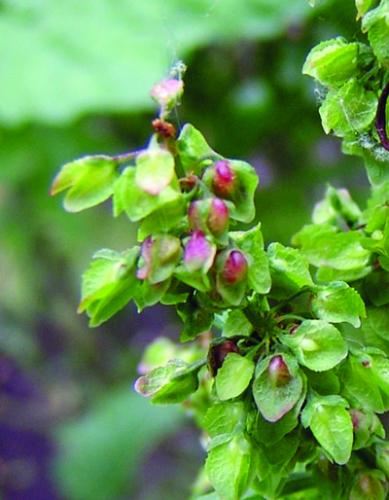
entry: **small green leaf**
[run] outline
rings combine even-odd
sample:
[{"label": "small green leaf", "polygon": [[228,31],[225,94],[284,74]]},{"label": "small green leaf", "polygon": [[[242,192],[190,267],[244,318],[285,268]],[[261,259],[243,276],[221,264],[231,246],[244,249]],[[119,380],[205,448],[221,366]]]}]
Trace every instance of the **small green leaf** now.
[{"label": "small green leaf", "polygon": [[308,260],[313,265],[319,268],[323,266],[344,271],[349,271],[362,268],[369,263],[370,252],[363,248],[361,244],[362,234],[357,231],[338,232],[336,228],[328,224],[314,224],[304,226],[302,230],[293,237],[293,243],[301,248],[301,252]]},{"label": "small green leaf", "polygon": [[135,387],[136,391],[143,396],[150,397],[152,402],[158,404],[168,404],[177,403],[185,400],[189,395],[197,390],[198,386],[198,372],[205,363],[199,362],[189,365],[181,360],[175,359],[169,361],[166,366],[156,368],[147,374],[136,380]]},{"label": "small green leaf", "polygon": [[212,326],[214,315],[205,308],[190,300],[185,303],[177,305],[177,312],[184,324],[183,328],[180,335],[180,342],[186,342],[195,339],[199,334],[209,330]]},{"label": "small green leaf", "polygon": [[338,90],[330,90],[319,110],[324,130],[328,135],[332,131],[339,137],[361,133],[367,130],[372,124],[375,118],[378,101],[375,92],[365,90],[357,80],[351,79]]},{"label": "small green leaf", "polygon": [[350,287],[344,281],[336,281],[329,284],[318,287],[315,291],[315,295],[312,301],[312,310],[317,317],[323,320],[334,323],[347,322],[351,324],[356,328],[360,326],[360,317],[365,317],[366,313],[364,303],[356,290]]},{"label": "small green leaf", "polygon": [[387,43],[389,35],[389,27],[388,23],[389,13],[388,3],[383,0],[378,7],[364,15],[362,23],[362,30],[368,33],[368,38],[375,55],[382,66],[387,69],[389,68],[389,48]]},{"label": "small green leaf", "polygon": [[264,419],[260,413],[258,413],[257,422],[257,428],[256,437],[258,441],[268,446],[278,443],[282,438],[296,428],[299,422],[298,418],[302,407],[304,403],[306,394],[304,389],[301,397],[294,407],[279,420],[275,422],[270,422]]},{"label": "small green leaf", "polygon": [[54,195],[64,190],[68,189],[64,202],[65,209],[70,212],[78,212],[102,203],[112,195],[114,183],[118,175],[116,170],[118,163],[115,159],[107,156],[99,155],[101,156],[87,156],[73,162],[65,164],[54,180],[51,189],[51,194]]},{"label": "small green leaf", "polygon": [[248,231],[230,232],[229,234],[236,244],[245,254],[249,262],[248,275],[248,283],[251,288],[258,293],[265,294],[269,292],[271,285],[271,280],[269,268],[269,260],[264,250],[264,246],[262,234],[260,230],[260,224],[256,224],[258,225]]},{"label": "small green leaf", "polygon": [[252,452],[250,442],[242,435],[237,435],[227,442],[213,448],[209,452],[205,465],[205,469],[211,483],[220,497],[226,500],[236,500],[242,497],[248,481],[250,472],[252,457]]},{"label": "small green leaf", "polygon": [[370,9],[375,6],[375,4],[379,1],[377,0],[355,0],[357,10],[358,14],[358,18],[360,18],[364,16],[368,11]]},{"label": "small green leaf", "polygon": [[249,384],[254,371],[254,365],[253,361],[236,353],[229,353],[226,357],[220,369],[218,370],[215,381],[216,385],[216,389],[219,399],[223,401],[235,398],[245,391]]},{"label": "small green leaf", "polygon": [[86,310],[88,315],[91,319],[90,326],[97,326],[104,322],[125,306],[134,296],[137,291],[138,281],[135,274],[135,262],[140,249],[136,247],[126,252],[120,253],[106,250],[98,252],[95,256],[95,259],[83,275],[82,280],[82,296],[78,311],[82,312]]},{"label": "small green leaf", "polygon": [[374,379],[370,365],[370,360],[362,357],[358,357],[350,354],[347,360],[342,366],[340,373],[342,384],[342,393],[350,402],[354,406],[369,411],[380,413],[384,412],[384,403],[377,383]]},{"label": "small green leaf", "polygon": [[270,422],[277,422],[296,405],[300,398],[304,389],[303,378],[295,360],[292,356],[285,354],[281,354],[282,358],[290,374],[289,379],[279,384],[273,382],[269,370],[269,364],[275,356],[270,356],[261,362],[257,369],[256,376],[253,385],[253,393],[256,404],[263,417]]},{"label": "small green leaf", "polygon": [[315,224],[323,224],[327,223],[332,224],[338,224],[339,218],[343,219],[347,223],[354,223],[358,221],[361,216],[361,211],[356,203],[352,199],[347,189],[336,189],[331,186],[328,186],[323,200],[316,204],[312,215],[312,219]]},{"label": "small green leaf", "polygon": [[174,163],[174,156],[169,152],[159,148],[149,148],[149,149],[139,154],[136,159],[135,181],[138,187],[148,194],[155,196],[160,194],[172,181],[175,176]]},{"label": "small green leaf", "polygon": [[135,182],[135,167],[128,167],[123,172],[115,184],[114,189],[114,215],[118,216],[123,210],[133,222],[144,218],[159,209],[174,202],[178,202],[181,196],[178,187],[174,182],[156,195],[152,195],[142,190]]},{"label": "small green leaf", "polygon": [[143,219],[140,224],[137,235],[138,241],[142,241],[150,235],[152,234],[169,232],[173,228],[180,227],[180,223],[182,222],[185,215],[185,204],[183,198],[180,197],[168,203],[164,204],[161,208],[154,211]]},{"label": "small green leaf", "polygon": [[341,85],[355,75],[358,71],[358,59],[359,45],[356,43],[347,43],[344,38],[339,37],[331,40],[325,41],[314,47],[308,55],[303,68],[303,73],[314,78],[324,85],[332,87],[336,87]]},{"label": "small green leaf", "polygon": [[244,431],[246,419],[247,414],[243,402],[239,401],[223,403],[218,402],[209,407],[204,418],[204,428],[211,438],[221,435],[227,435],[231,437],[234,433]]},{"label": "small green leaf", "polygon": [[186,173],[196,173],[198,176],[206,165],[211,163],[211,158],[214,159],[219,157],[210,147],[200,132],[190,124],[185,124],[177,140],[177,147],[181,163]]},{"label": "small green leaf", "polygon": [[298,359],[299,363],[314,371],[323,371],[331,369],[342,361],[347,355],[347,345],[338,329],[325,321],[319,320],[305,320],[292,334],[283,336],[281,341],[285,344],[292,350]]},{"label": "small green leaf", "polygon": [[242,311],[243,310],[237,309],[233,309],[228,311],[225,315],[225,320],[223,328],[223,337],[245,336],[249,336],[253,330],[253,326]]},{"label": "small green leaf", "polygon": [[336,463],[341,465],[347,463],[351,455],[353,440],[353,426],[350,414],[345,408],[348,402],[338,396],[321,396],[319,397],[312,397],[303,411],[302,420],[304,426],[310,428],[315,438],[328,454]]},{"label": "small green leaf", "polygon": [[281,290],[286,289],[290,295],[304,287],[313,287],[313,282],[309,270],[308,263],[305,257],[299,252],[301,251],[292,248],[286,247],[279,243],[273,243],[269,245],[267,252],[269,259],[271,274],[273,283],[273,287],[280,288]]}]

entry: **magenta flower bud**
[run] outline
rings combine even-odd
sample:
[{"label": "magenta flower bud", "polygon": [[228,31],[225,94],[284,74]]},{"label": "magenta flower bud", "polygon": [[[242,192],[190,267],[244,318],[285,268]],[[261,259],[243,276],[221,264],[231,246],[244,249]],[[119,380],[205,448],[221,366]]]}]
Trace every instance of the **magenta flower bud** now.
[{"label": "magenta flower bud", "polygon": [[154,100],[159,104],[162,109],[169,108],[175,105],[180,98],[183,92],[183,87],[184,85],[182,80],[172,79],[165,79],[154,85],[151,91],[151,95]]},{"label": "magenta flower bud", "polygon": [[207,224],[210,230],[213,234],[218,235],[222,234],[227,228],[229,220],[229,210],[227,206],[224,201],[218,198],[213,198],[211,202],[210,210],[208,215]]},{"label": "magenta flower bud", "polygon": [[247,260],[242,252],[238,250],[232,250],[225,261],[224,266],[222,272],[222,276],[224,281],[229,284],[234,284],[239,282],[245,279],[247,274],[248,268]]},{"label": "magenta flower bud", "polygon": [[219,196],[227,198],[231,196],[234,190],[235,186],[235,174],[231,168],[230,163],[226,160],[218,160],[214,165],[215,171],[213,181],[213,189],[215,193]]},{"label": "magenta flower bud", "polygon": [[209,242],[202,231],[196,229],[192,234],[186,244],[184,252],[184,264],[190,272],[201,270],[207,273],[213,262],[216,250],[216,247]]},{"label": "magenta flower bud", "polygon": [[268,373],[272,384],[277,387],[285,385],[290,380],[291,376],[288,368],[281,355],[275,355],[271,360],[268,367]]},{"label": "magenta flower bud", "polygon": [[141,258],[143,261],[143,265],[138,269],[136,274],[138,279],[143,280],[147,279],[151,269],[151,252],[153,243],[152,236],[148,236],[143,242],[141,246]]}]

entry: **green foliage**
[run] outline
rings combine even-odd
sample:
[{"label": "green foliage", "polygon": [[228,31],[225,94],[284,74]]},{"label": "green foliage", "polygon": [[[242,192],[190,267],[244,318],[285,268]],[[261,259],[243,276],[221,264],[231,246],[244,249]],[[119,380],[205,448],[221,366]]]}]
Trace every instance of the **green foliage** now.
[{"label": "green foliage", "polygon": [[[389,230],[386,183],[376,187],[365,211],[360,208],[346,190],[328,187],[324,199],[315,206],[312,219],[292,239],[294,248],[275,242],[265,247],[259,223],[244,231],[238,224],[254,221],[254,195],[259,180],[253,167],[244,161],[226,158],[215,152],[193,125],[185,124],[178,137],[161,102],[159,123],[146,148],[114,158],[122,158],[111,192],[115,216],[124,212],[130,220],[140,222],[138,237],[141,245],[123,253],[104,251],[85,273],[81,308],[89,313],[92,325],[101,323],[132,298],[140,310],[157,302],[174,305],[183,323],[180,341],[194,341],[194,347],[172,349],[160,342],[149,357],[149,371],[137,380],[135,389],[155,403],[185,403],[205,432],[204,439],[208,453],[204,471],[217,497],[234,500],[257,494],[258,498],[290,498],[294,492],[301,498],[319,498],[321,494],[340,499],[385,497],[388,485],[384,433],[376,414],[389,410],[388,318],[385,308],[388,304]],[[303,70],[328,88],[320,109],[324,129],[341,137],[345,148],[364,156],[376,150],[381,162],[383,146],[378,142],[374,122],[380,90],[386,77],[382,44],[371,30],[385,5],[359,2],[357,8],[372,47],[338,38],[318,45],[309,55]],[[76,168],[65,166],[58,176],[71,190],[83,178]]]}]

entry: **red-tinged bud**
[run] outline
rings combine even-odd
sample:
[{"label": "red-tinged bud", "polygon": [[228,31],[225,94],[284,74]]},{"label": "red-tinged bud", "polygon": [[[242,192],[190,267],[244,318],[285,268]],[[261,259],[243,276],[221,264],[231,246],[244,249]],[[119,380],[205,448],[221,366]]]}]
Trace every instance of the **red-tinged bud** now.
[{"label": "red-tinged bud", "polygon": [[211,347],[208,353],[208,361],[210,370],[212,376],[216,376],[218,370],[222,365],[227,355],[232,352],[239,353],[239,349],[234,341],[230,340],[226,340]]},{"label": "red-tinged bud", "polygon": [[209,242],[202,231],[196,230],[191,235],[185,246],[184,255],[184,264],[190,272],[201,270],[207,272],[212,265],[216,251],[216,247]]},{"label": "red-tinged bud", "polygon": [[370,472],[360,473],[357,480],[354,485],[350,493],[350,499],[357,499],[364,498],[373,500],[386,498],[385,493],[385,489],[383,483],[379,478],[378,471],[372,471]]},{"label": "red-tinged bud", "polygon": [[350,414],[352,421],[354,431],[356,431],[359,429],[361,421],[364,415],[359,411],[355,409],[351,409],[350,412]]},{"label": "red-tinged bud", "polygon": [[141,246],[141,258],[143,261],[142,265],[137,271],[137,278],[141,280],[145,280],[148,276],[151,269],[151,253],[153,242],[152,237],[150,236],[144,240]]},{"label": "red-tinged bud", "polygon": [[182,95],[184,85],[182,80],[172,79],[165,79],[154,85],[151,91],[151,95],[154,100],[159,104],[162,109],[170,108],[176,104],[179,100]]},{"label": "red-tinged bud", "polygon": [[220,235],[228,228],[229,215],[229,211],[227,206],[224,201],[218,198],[209,198],[209,199],[193,201],[189,206],[188,213],[189,224],[191,229],[204,231],[208,230],[216,236]]},{"label": "red-tinged bud", "polygon": [[227,198],[231,196],[234,190],[235,186],[235,174],[231,168],[230,163],[226,160],[219,160],[214,164],[214,168],[213,189],[216,195],[222,197]]},{"label": "red-tinged bud", "polygon": [[228,284],[234,284],[240,282],[245,279],[247,275],[248,267],[247,261],[244,255],[241,251],[237,250],[232,250],[225,261],[224,266],[222,272],[222,277],[224,281]]},{"label": "red-tinged bud", "polygon": [[268,367],[268,373],[272,384],[277,387],[285,385],[290,380],[291,376],[288,368],[281,355],[275,355],[271,360]]},{"label": "red-tinged bud", "polygon": [[202,200],[198,200],[191,202],[191,203],[188,209],[188,215],[189,225],[192,230],[202,230],[204,229],[204,225],[202,221],[201,212],[201,206],[203,202]]},{"label": "red-tinged bud", "polygon": [[207,224],[211,232],[217,236],[223,233],[227,229],[229,220],[229,210],[227,206],[224,201],[218,198],[213,198],[211,202],[210,210],[208,215]]}]

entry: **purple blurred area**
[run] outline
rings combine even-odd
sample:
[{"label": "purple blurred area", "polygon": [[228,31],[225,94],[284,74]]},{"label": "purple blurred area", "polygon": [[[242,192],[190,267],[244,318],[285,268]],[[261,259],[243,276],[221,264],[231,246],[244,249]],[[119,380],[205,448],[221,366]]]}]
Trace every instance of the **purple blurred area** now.
[{"label": "purple blurred area", "polygon": [[43,421],[39,423],[39,414],[42,414],[41,410],[48,405],[47,398],[40,390],[36,382],[10,359],[4,356],[0,356],[0,486],[4,500],[52,500],[61,499],[51,477],[51,461],[55,452],[55,447],[48,433]]}]

